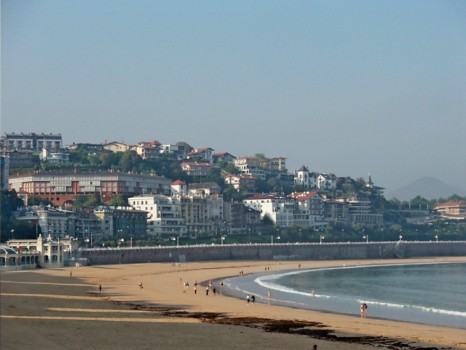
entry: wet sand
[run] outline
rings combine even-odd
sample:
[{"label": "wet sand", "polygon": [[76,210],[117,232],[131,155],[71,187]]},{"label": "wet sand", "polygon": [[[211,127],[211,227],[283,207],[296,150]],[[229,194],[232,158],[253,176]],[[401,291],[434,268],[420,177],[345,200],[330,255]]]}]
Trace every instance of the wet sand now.
[{"label": "wet sand", "polygon": [[[439,327],[382,320],[369,317],[365,318],[295,309],[265,304],[248,305],[245,301],[220,295],[220,286],[214,283],[218,293],[206,295],[205,287],[208,282],[234,275],[261,272],[267,268],[272,271],[305,268],[359,264],[404,263],[443,261],[438,259],[335,261],[295,261],[289,262],[237,261],[190,263],[179,265],[153,263],[149,264],[113,265],[1,273],[0,349],[44,348],[53,349],[204,349],[310,349],[314,343],[321,349],[466,349],[466,331],[462,329]],[[448,258],[448,261],[466,261],[466,258]],[[193,288],[195,280],[199,282],[196,295]],[[189,281],[189,290],[183,285]]]}]

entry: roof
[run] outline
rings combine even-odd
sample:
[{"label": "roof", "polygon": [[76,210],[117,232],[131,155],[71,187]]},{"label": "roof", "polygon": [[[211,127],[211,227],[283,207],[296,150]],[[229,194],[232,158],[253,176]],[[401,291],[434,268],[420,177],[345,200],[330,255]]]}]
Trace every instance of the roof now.
[{"label": "roof", "polygon": [[267,200],[274,199],[278,199],[278,197],[276,195],[272,194],[255,194],[245,199],[246,200],[260,200],[269,199]]},{"label": "roof", "polygon": [[462,207],[462,206],[466,207],[466,201],[447,201],[449,202],[441,203],[437,203],[435,206],[435,208],[448,207]]},{"label": "roof", "polygon": [[0,245],[0,254],[17,254],[17,251],[14,249],[8,246],[4,245]]},{"label": "roof", "polygon": [[184,185],[185,183],[185,182],[181,180],[177,180],[171,183],[173,184],[170,185],[174,186],[179,185]]},{"label": "roof", "polygon": [[204,152],[209,150],[212,151],[213,151],[213,149],[209,147],[204,147],[202,148],[197,148],[187,154],[189,155],[193,155],[200,154]]},{"label": "roof", "polygon": [[288,197],[293,198],[299,201],[305,201],[313,198],[316,196],[317,196],[321,199],[320,195],[316,192],[293,192],[295,193],[291,193]]}]

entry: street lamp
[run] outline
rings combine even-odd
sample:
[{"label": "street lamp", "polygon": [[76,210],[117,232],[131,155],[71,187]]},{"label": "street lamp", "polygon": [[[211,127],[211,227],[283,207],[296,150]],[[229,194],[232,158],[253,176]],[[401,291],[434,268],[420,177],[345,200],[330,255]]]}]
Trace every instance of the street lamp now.
[{"label": "street lamp", "polygon": [[436,242],[438,243],[438,235],[435,235]]},{"label": "street lamp", "polygon": [[320,243],[321,245],[325,237],[322,235],[320,237]]},{"label": "street lamp", "polygon": [[179,247],[179,236],[175,237],[172,237],[171,240],[174,241],[176,240],[176,246]]},{"label": "street lamp", "polygon": [[221,245],[223,246],[224,245],[224,241],[226,237],[225,236],[221,236]]},{"label": "street lamp", "polygon": [[364,239],[366,239],[366,243],[370,242],[369,241],[369,235],[365,235],[361,237]]},{"label": "street lamp", "polygon": [[399,235],[399,239],[401,242],[402,238],[403,238],[401,234]]}]

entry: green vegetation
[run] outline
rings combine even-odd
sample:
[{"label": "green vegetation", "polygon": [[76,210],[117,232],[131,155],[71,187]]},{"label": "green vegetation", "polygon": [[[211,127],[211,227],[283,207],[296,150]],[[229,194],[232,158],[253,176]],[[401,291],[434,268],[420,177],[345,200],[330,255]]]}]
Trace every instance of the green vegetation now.
[{"label": "green vegetation", "polygon": [[[307,228],[293,227],[285,229],[276,227],[266,216],[260,226],[228,235],[228,243],[268,243],[274,238],[276,242],[319,242],[322,235],[325,242],[349,242],[365,241],[368,236],[370,241],[398,240],[400,235],[406,240],[445,240],[466,239],[466,223],[450,221],[428,221],[424,224],[412,224],[412,216],[427,215],[437,202],[442,202],[466,199],[455,195],[445,199],[429,200],[418,196],[409,201],[387,200],[378,194],[376,189],[369,187],[364,179],[340,178],[335,190],[325,192],[328,199],[343,196],[361,196],[369,199],[375,211],[384,215],[384,225],[353,225],[331,224],[322,231],[317,231]],[[70,164],[57,166],[45,163],[41,166],[43,170],[72,169],[78,171],[101,171],[106,170],[159,175],[173,180],[180,179],[188,184],[200,180],[196,178],[191,178],[181,171],[181,161],[170,155],[162,154],[156,159],[144,160],[135,151],[129,151],[116,153],[92,146],[82,145],[70,152]],[[31,238],[37,236],[36,228],[29,225],[18,222],[12,213],[24,205],[14,192],[3,191],[1,201],[1,241],[11,238],[12,232],[16,238]],[[238,174],[239,170],[229,163],[218,163],[208,178],[202,180],[206,182],[214,182],[219,185],[225,201],[242,201],[250,195],[245,192],[240,192],[224,183],[224,175],[229,174]],[[305,189],[276,177],[270,177],[265,180],[256,180],[256,193],[278,193],[287,195],[294,191],[304,191]],[[93,195],[79,196],[74,200],[73,207],[79,209],[93,208],[103,204],[98,193]],[[105,204],[113,206],[124,206],[128,204],[126,196],[113,196],[111,202]],[[198,238],[198,243],[209,244],[221,244],[221,236]],[[50,205],[49,201],[33,196],[28,199],[28,205]],[[146,245],[174,244],[167,240],[149,240],[139,242]],[[193,243],[191,238],[181,238],[180,244]],[[267,159],[263,153],[254,155],[260,159]],[[109,245],[117,243],[109,241],[102,243]]]}]

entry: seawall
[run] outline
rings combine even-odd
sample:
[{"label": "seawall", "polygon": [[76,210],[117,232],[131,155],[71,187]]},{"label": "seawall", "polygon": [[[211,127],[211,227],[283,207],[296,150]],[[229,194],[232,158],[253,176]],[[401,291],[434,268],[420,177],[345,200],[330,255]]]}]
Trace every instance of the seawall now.
[{"label": "seawall", "polygon": [[444,256],[466,256],[466,241],[417,242],[405,241],[390,242],[328,243],[323,244],[309,243],[243,244],[173,246],[153,247],[103,248],[81,249],[77,252],[79,258],[91,265],[162,262],[181,262],[227,260],[322,260],[345,259],[384,259]]}]

